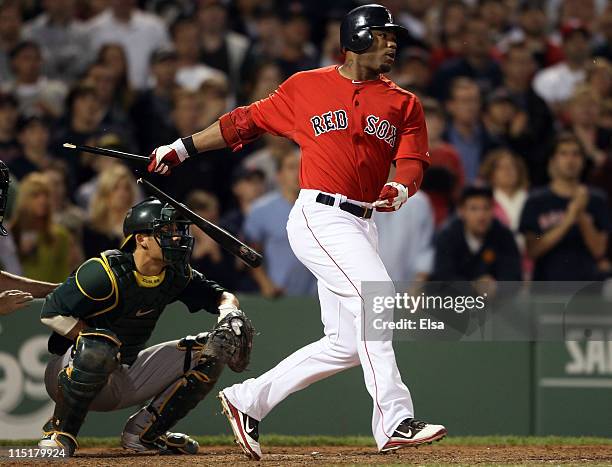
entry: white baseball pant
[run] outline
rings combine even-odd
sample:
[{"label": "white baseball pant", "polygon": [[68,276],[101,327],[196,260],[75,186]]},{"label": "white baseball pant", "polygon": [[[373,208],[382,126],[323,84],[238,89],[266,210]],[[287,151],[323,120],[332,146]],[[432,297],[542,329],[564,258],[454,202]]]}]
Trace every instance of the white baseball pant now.
[{"label": "white baseball pant", "polygon": [[361,364],[367,389],[373,400],[372,430],[379,449],[385,444],[395,429],[404,419],[413,417],[413,406],[410,392],[401,379],[391,341],[369,340],[362,338],[363,300],[361,294],[361,281],[385,281],[385,294],[394,294],[393,285],[377,252],[377,233],[374,221],[359,218],[336,207],[347,198],[337,194],[334,207],[315,202],[318,190],[301,190],[299,197],[290,214],[287,226],[288,237],[295,256],[318,278],[318,290],[325,336],[293,353],[273,368],[262,375],[224,389],[224,394],[237,409],[260,421],[275,407],[289,395],[318,381],[348,368]]}]

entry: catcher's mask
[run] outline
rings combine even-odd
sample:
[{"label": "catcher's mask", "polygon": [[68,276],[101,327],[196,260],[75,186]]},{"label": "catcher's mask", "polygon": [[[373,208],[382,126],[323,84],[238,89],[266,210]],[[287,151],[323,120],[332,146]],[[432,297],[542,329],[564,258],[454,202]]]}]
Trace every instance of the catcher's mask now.
[{"label": "catcher's mask", "polygon": [[9,172],[7,166],[0,159],[0,235],[4,236],[8,235],[8,233],[2,224],[3,222],[5,212],[8,199],[9,177]]},{"label": "catcher's mask", "polygon": [[190,222],[182,218],[170,204],[163,204],[158,199],[151,197],[131,208],[125,219],[123,228],[125,237],[121,250],[134,243],[134,234],[141,233],[152,234],[162,251],[164,261],[168,263],[185,263],[189,261],[195,239],[189,233]]}]

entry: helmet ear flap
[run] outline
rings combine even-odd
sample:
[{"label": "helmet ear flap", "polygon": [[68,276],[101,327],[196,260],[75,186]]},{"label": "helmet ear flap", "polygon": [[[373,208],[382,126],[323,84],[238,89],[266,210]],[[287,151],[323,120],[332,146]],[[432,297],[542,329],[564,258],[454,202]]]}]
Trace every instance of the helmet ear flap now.
[{"label": "helmet ear flap", "polygon": [[366,50],[372,45],[373,41],[373,37],[372,33],[370,29],[366,27],[358,30],[353,33],[351,37],[351,47],[348,48],[352,51],[358,53]]}]

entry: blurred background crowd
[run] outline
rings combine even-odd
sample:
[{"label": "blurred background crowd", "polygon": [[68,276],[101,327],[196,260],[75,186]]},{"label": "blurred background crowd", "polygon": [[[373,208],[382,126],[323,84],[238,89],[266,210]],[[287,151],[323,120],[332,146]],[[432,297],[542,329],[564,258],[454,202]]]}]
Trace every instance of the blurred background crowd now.
[{"label": "blurred background crowd", "polygon": [[[432,163],[420,191],[397,214],[376,214],[382,258],[394,280],[459,279],[489,284],[499,280],[591,280],[609,278],[611,251],[607,244],[611,212],[608,196],[612,191],[612,2],[599,0],[388,0],[383,2],[409,31],[412,39],[402,45],[389,78],[420,97],[425,110]],[[65,141],[149,154],[152,149],[205,128],[228,110],[267,97],[282,81],[295,72],[343,62],[338,32],[342,16],[360,2],[345,0],[0,0],[0,155],[14,178],[8,222],[10,237],[0,239],[0,269],[53,283],[61,281],[84,259],[121,245],[123,218],[131,205],[143,198],[131,168],[114,159],[69,152],[61,146]],[[267,135],[238,153],[223,149],[189,160],[168,176],[153,181],[201,214],[263,251],[266,267],[250,272],[197,229],[192,265],[230,289],[269,296],[315,294],[316,282],[291,253],[285,230],[287,215],[298,194],[299,150],[288,140]]]}]

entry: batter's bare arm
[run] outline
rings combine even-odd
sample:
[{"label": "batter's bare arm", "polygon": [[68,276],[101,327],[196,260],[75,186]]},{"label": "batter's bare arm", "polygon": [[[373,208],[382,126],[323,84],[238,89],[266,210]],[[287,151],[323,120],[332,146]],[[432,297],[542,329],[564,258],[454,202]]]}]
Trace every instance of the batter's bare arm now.
[{"label": "batter's bare arm", "polygon": [[55,289],[59,285],[54,283],[43,282],[15,275],[0,270],[0,291],[9,290],[20,290],[29,293],[35,298],[43,298]]}]

